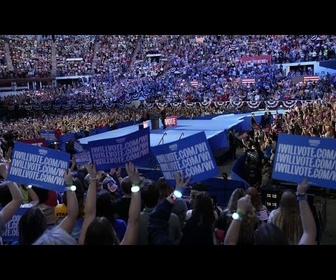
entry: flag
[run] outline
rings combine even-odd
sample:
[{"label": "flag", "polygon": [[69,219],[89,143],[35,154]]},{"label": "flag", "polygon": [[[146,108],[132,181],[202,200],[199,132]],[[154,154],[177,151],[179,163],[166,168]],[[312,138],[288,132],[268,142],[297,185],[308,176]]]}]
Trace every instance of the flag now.
[{"label": "flag", "polygon": [[255,78],[242,78],[241,81],[242,85],[243,84],[255,83]]},{"label": "flag", "polygon": [[318,81],[319,80],[319,76],[315,75],[311,76],[304,76],[303,79],[304,82],[314,81]]},{"label": "flag", "polygon": [[190,82],[191,86],[197,87],[199,84],[199,82],[195,80],[194,80]]}]

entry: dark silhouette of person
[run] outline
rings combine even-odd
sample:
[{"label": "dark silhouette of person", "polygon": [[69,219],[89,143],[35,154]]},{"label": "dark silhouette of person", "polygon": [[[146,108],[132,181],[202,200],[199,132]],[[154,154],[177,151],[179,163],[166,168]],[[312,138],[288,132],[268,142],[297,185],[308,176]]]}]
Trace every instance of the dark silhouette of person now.
[{"label": "dark silhouette of person", "polygon": [[65,148],[66,152],[70,154],[71,155],[73,155],[77,153],[75,147],[75,139],[70,139],[66,144]]},{"label": "dark silhouette of person", "polygon": [[230,153],[230,159],[232,160],[237,159],[236,152],[237,145],[236,147],[236,145],[235,132],[233,128],[232,127],[229,131],[228,136],[229,145]]},{"label": "dark silhouette of person", "polygon": [[166,117],[166,110],[164,107],[160,112],[160,117],[163,127],[163,129],[167,129],[165,128],[167,127],[165,123]]},{"label": "dark silhouette of person", "polygon": [[252,113],[251,118],[251,125],[253,130],[256,126],[258,126],[258,122],[257,121],[254,113]]},{"label": "dark silhouette of person", "polygon": [[264,128],[268,127],[270,125],[271,119],[271,113],[269,112],[265,112],[261,119],[261,127]]}]

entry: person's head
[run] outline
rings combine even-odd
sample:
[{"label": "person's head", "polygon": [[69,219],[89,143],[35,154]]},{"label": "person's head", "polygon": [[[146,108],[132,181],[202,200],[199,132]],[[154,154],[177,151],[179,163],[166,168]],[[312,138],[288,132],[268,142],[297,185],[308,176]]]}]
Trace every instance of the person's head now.
[{"label": "person's head", "polygon": [[189,201],[190,207],[191,208],[193,209],[195,204],[196,195],[197,195],[199,191],[192,189],[190,193]]},{"label": "person's head", "polygon": [[[157,204],[159,199],[160,194],[159,190],[158,185],[155,181],[148,179],[144,179],[142,183],[143,185],[143,187],[141,189],[141,198],[145,206],[146,207],[150,208],[154,208]],[[168,196],[171,192],[167,195]]]},{"label": "person's head", "polygon": [[261,198],[261,197],[258,190],[254,187],[250,187],[246,190],[246,194],[249,194],[251,198],[251,202],[253,206],[256,210],[260,210],[263,205]]},{"label": "person's head", "polygon": [[193,190],[202,191],[206,191],[208,190],[208,186],[203,182],[197,182],[193,184],[192,187]]},{"label": "person's head", "polygon": [[237,188],[232,192],[227,205],[226,209],[227,209],[229,213],[232,213],[236,211],[237,209],[237,201],[242,197],[246,195],[246,193],[244,189],[242,188]]},{"label": "person's head", "polygon": [[55,226],[55,227],[46,230],[32,245],[77,245],[77,243],[76,239],[66,232],[63,228],[59,226]]},{"label": "person's head", "polygon": [[282,194],[279,203],[279,207],[281,207],[289,209],[293,209],[297,210],[298,209],[298,205],[295,193],[293,191],[289,190],[284,190]]},{"label": "person's head", "polygon": [[132,194],[131,190],[132,186],[132,183],[129,177],[127,176],[123,178],[120,184],[121,186],[121,188],[124,194],[130,195]]},{"label": "person's head", "polygon": [[159,197],[160,200],[165,199],[174,191],[173,187],[169,185],[164,177],[160,177],[157,181],[157,185],[159,192],[160,196]]},{"label": "person's head", "polygon": [[103,217],[103,216],[107,218],[112,222],[115,218],[114,216],[115,212],[113,209],[112,205],[112,201],[110,193],[108,190],[103,189],[98,192],[97,191],[96,200],[96,216],[99,217]]},{"label": "person's head", "polygon": [[31,207],[26,210],[26,211],[21,217],[19,221],[18,227],[19,231],[19,237],[18,239],[19,245],[30,245],[34,243],[44,232],[47,228],[47,223],[45,217],[45,216],[40,208],[36,207]]},{"label": "person's head", "polygon": [[81,166],[77,166],[77,171],[76,175],[73,176],[77,178],[82,182],[82,184],[85,189],[84,191],[88,190],[87,189],[85,185],[85,177],[88,173],[86,166],[80,165]]},{"label": "person's head", "polygon": [[211,196],[208,192],[204,191],[199,191],[196,195],[194,203],[194,207],[193,210],[192,215],[198,217],[201,223],[208,221],[206,222],[212,223],[215,221],[213,200]]},{"label": "person's head", "polygon": [[296,194],[291,190],[284,190],[281,196],[278,209],[272,220],[272,222],[278,226],[284,233],[288,239],[291,244],[298,244],[303,232],[299,206],[297,202]]},{"label": "person's head", "polygon": [[289,242],[286,236],[283,232],[279,227],[272,223],[262,223],[255,232],[254,241],[254,245],[289,245]]},{"label": "person's head", "polygon": [[89,225],[87,229],[84,241],[84,245],[119,245],[119,240],[113,227],[110,221],[105,217],[96,217]]}]

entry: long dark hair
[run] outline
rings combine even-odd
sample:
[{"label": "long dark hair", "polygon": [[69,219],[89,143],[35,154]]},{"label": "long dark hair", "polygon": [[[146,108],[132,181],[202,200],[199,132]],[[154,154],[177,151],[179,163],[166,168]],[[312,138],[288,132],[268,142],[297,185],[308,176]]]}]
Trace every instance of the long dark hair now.
[{"label": "long dark hair", "polygon": [[19,231],[19,237],[18,239],[19,245],[32,245],[43,233],[47,228],[47,223],[45,217],[43,213],[39,208],[35,206],[28,209],[26,211],[21,217],[19,221],[18,227]]},{"label": "long dark hair", "polygon": [[272,223],[262,223],[258,228],[255,233],[254,240],[254,245],[289,245],[289,241],[284,233],[279,227]]},{"label": "long dark hair", "polygon": [[112,205],[112,201],[110,193],[108,190],[103,189],[97,193],[96,202],[96,216],[99,217],[105,217],[112,223],[114,222],[116,218],[114,209]]},{"label": "long dark hair", "polygon": [[89,225],[87,229],[84,241],[84,245],[119,245],[119,240],[110,221],[105,217],[96,217]]},{"label": "long dark hair", "polygon": [[196,194],[194,207],[192,211],[192,216],[193,216],[197,219],[198,223],[198,225],[207,224],[214,224],[216,218],[214,212],[214,206],[212,198],[208,192],[204,191],[201,191]]}]

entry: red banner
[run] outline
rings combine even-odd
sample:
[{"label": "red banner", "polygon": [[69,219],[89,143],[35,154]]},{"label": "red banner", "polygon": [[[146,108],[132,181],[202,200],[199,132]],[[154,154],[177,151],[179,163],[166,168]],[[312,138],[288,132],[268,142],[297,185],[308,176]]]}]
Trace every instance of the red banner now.
[{"label": "red banner", "polygon": [[261,55],[259,56],[244,56],[240,58],[238,58],[238,60],[244,62],[248,62],[256,64],[268,63],[271,64],[271,55]]},{"label": "red banner", "polygon": [[167,116],[165,120],[165,123],[167,127],[172,126],[176,126],[177,124],[177,116]]}]

